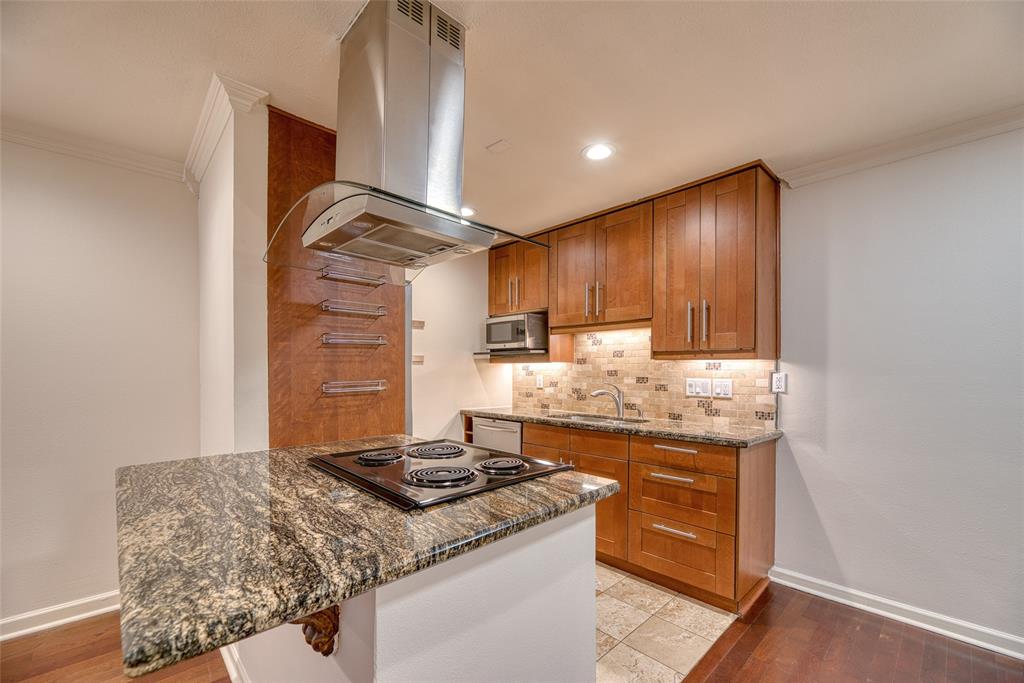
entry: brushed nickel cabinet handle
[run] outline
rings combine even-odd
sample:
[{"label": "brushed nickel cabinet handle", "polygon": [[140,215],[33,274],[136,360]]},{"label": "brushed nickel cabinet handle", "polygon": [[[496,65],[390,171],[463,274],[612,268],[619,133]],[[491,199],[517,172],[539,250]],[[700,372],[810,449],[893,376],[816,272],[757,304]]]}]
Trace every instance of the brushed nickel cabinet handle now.
[{"label": "brushed nickel cabinet handle", "polygon": [[687,343],[692,343],[693,334],[692,315],[692,302],[688,300],[687,303]]},{"label": "brushed nickel cabinet handle", "polygon": [[509,310],[513,310],[514,307],[512,289],[512,278],[508,278],[508,295],[507,299],[508,305]]},{"label": "brushed nickel cabinet handle", "polygon": [[676,452],[698,455],[698,450],[679,447],[674,447],[661,444],[654,444],[654,449]]},{"label": "brushed nickel cabinet handle", "polygon": [[590,289],[589,282],[585,282],[585,319],[590,316]]},{"label": "brushed nickel cabinet handle", "polygon": [[706,342],[708,337],[708,303],[705,298],[702,302],[702,342]]},{"label": "brushed nickel cabinet handle", "polygon": [[520,278],[516,277],[515,294],[517,310],[521,305],[521,293],[520,282],[521,284]]},{"label": "brushed nickel cabinet handle", "polygon": [[595,284],[595,318],[600,316],[600,298],[601,284],[598,280]]},{"label": "brushed nickel cabinet handle", "polygon": [[689,484],[694,484],[694,479],[690,478],[668,475],[656,472],[652,472],[648,474],[652,478],[654,478]]},{"label": "brushed nickel cabinet handle", "polygon": [[697,538],[696,534],[688,532],[678,530],[659,524],[653,524],[652,527],[659,530],[676,535],[686,538],[691,539],[695,539]]}]

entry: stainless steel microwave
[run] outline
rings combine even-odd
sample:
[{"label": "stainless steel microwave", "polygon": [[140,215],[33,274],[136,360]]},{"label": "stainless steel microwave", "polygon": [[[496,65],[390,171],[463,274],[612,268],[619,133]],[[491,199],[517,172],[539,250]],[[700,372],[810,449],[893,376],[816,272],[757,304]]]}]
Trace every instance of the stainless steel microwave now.
[{"label": "stainless steel microwave", "polygon": [[525,351],[548,350],[547,312],[530,312],[490,317],[485,322],[486,338],[486,349],[491,350],[521,350]]}]

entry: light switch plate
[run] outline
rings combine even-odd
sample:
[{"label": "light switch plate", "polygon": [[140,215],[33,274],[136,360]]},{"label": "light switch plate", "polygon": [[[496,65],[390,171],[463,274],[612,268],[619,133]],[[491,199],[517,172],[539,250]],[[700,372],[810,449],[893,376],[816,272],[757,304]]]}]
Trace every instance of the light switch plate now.
[{"label": "light switch plate", "polygon": [[709,378],[686,378],[686,395],[693,397],[710,397],[712,394],[712,380]]},{"label": "light switch plate", "polygon": [[771,389],[772,393],[787,393],[788,377],[787,373],[781,372],[776,372],[771,374]]},{"label": "light switch plate", "polygon": [[535,387],[538,389],[544,389],[544,378],[543,374],[538,373],[535,377]]},{"label": "light switch plate", "polygon": [[713,379],[712,384],[714,398],[732,398],[733,383],[732,379]]}]

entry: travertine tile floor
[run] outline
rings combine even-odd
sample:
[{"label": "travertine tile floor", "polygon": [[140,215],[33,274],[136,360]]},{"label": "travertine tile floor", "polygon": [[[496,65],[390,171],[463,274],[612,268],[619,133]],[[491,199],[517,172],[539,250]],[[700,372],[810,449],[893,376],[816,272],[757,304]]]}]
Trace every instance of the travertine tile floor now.
[{"label": "travertine tile floor", "polygon": [[643,682],[648,683],[675,683],[680,682],[736,617],[731,614],[598,562],[596,570],[597,631],[596,635],[597,683]]}]

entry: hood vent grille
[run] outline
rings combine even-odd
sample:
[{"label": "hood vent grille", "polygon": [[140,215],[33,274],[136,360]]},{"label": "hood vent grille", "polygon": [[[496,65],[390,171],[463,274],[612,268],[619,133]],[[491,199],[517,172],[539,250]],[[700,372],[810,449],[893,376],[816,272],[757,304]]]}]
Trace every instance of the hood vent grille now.
[{"label": "hood vent grille", "polygon": [[425,8],[423,0],[397,0],[397,7],[398,11],[419,25],[423,25],[424,21]]},{"label": "hood vent grille", "polygon": [[442,14],[435,14],[436,20],[435,35],[456,50],[461,50],[462,41],[460,28],[456,25],[449,22]]}]

